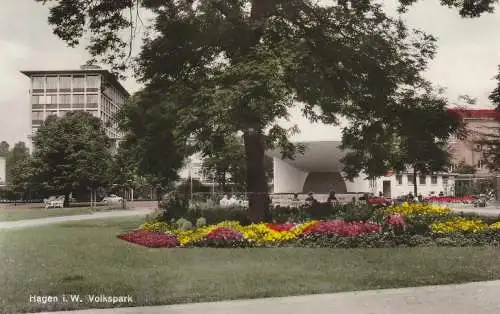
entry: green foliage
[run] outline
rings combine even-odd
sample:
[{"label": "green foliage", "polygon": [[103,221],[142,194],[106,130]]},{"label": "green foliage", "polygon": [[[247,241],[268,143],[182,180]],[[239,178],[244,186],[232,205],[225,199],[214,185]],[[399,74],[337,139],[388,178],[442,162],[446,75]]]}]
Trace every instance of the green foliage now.
[{"label": "green foliage", "polygon": [[[358,155],[345,159],[347,173],[353,176],[364,168],[369,176],[376,176],[386,168],[403,164],[409,160],[400,153],[406,151],[393,144],[392,138],[410,138],[400,123],[417,113],[427,141],[435,133],[441,134],[450,128],[446,119],[438,127],[435,122],[445,115],[426,103],[436,103],[434,98],[427,100],[427,83],[421,75],[435,52],[434,38],[421,32],[409,30],[401,20],[390,18],[375,1],[334,1],[321,5],[309,0],[284,0],[198,1],[182,0],[169,2],[146,0],[106,3],[85,1],[39,0],[45,4],[52,4],[49,19],[56,35],[75,47],[83,37],[90,39],[88,49],[92,56],[112,65],[114,70],[121,71],[134,59],[136,76],[146,85],[125,110],[123,128],[129,132],[128,139],[136,149],[140,167],[144,173],[157,174],[163,185],[173,180],[184,158],[195,150],[210,154],[213,137],[222,134],[243,134],[246,168],[246,187],[250,195],[250,211],[254,221],[269,219],[266,175],[264,165],[264,149],[279,147],[285,155],[293,155],[297,148],[288,138],[297,128],[286,130],[277,124],[278,120],[288,118],[297,101],[303,104],[303,115],[310,120],[331,124],[337,123],[337,115],[343,115],[353,122],[343,139],[345,148],[352,148]],[[153,15],[151,29],[136,59],[130,58],[131,44],[120,35],[127,31],[134,33],[138,12],[145,9]],[[373,154],[370,162],[363,161],[368,154]]]},{"label": "green foliage", "polygon": [[[455,8],[459,9],[459,14],[463,17],[472,17],[470,18],[478,17],[485,13],[493,13],[496,7],[495,6],[498,2],[498,0],[485,0],[475,1],[453,0],[440,0],[441,4],[447,6],[451,8]],[[401,4],[400,11],[404,13],[407,9],[407,7],[419,1],[420,0],[398,0]]]},{"label": "green foliage", "polygon": [[189,210],[187,215],[189,220],[196,222],[201,216],[206,220],[206,224],[210,225],[219,223],[223,221],[238,221],[242,225],[248,225],[251,223],[251,219],[248,210],[243,208],[235,207],[220,207],[216,206],[212,208],[194,208]]},{"label": "green foliage", "polygon": [[461,160],[454,171],[455,173],[462,174],[472,174],[476,173],[477,169],[474,165],[470,165],[465,162],[465,160]]},{"label": "green foliage", "polygon": [[[6,152],[6,182],[9,184],[14,184],[13,181],[19,182],[21,180],[14,178],[17,176],[22,174],[22,164],[26,164],[26,161],[29,157],[29,151],[24,142],[17,142],[11,150]],[[8,149],[9,145],[5,142],[1,142],[3,143],[2,150]],[[5,154],[5,150],[3,153]]]},{"label": "green foliage", "polygon": [[99,119],[86,112],[78,111],[72,112],[61,118],[53,117],[48,118],[39,129],[34,139],[34,150],[31,165],[34,172],[32,179],[34,183],[44,186],[47,190],[68,195],[72,191],[79,188],[91,188],[95,189],[109,183],[112,158],[110,150],[111,143]]},{"label": "green foliage", "polygon": [[191,230],[193,227],[192,223],[188,220],[183,218],[181,218],[177,220],[176,223],[177,228],[181,230]]},{"label": "green foliage", "polygon": [[196,220],[196,227],[198,228],[203,227],[207,225],[207,220],[203,217],[201,217]]}]

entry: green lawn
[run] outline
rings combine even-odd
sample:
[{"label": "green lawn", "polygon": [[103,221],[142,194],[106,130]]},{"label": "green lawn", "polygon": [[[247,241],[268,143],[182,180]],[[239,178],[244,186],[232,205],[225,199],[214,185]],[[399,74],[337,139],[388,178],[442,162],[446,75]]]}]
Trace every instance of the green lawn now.
[{"label": "green lawn", "polygon": [[42,218],[60,216],[66,216],[82,214],[86,214],[90,213],[90,208],[86,207],[54,208],[44,209],[46,208],[19,209],[16,209],[15,208],[4,209],[0,210],[0,221],[13,221]]},{"label": "green lawn", "polygon": [[[18,230],[0,231],[0,314],[28,311],[55,310],[112,306],[108,304],[90,303],[85,297],[90,294],[131,295],[135,303],[117,306],[151,305],[231,299],[297,295],[303,294],[464,282],[500,278],[500,250],[489,248],[415,248],[393,249],[317,249],[287,248],[263,249],[149,249],[130,244],[116,238],[117,233],[134,228],[141,222],[138,218],[76,222]],[[58,296],[78,293],[85,302],[38,305],[29,302],[29,295]]]}]

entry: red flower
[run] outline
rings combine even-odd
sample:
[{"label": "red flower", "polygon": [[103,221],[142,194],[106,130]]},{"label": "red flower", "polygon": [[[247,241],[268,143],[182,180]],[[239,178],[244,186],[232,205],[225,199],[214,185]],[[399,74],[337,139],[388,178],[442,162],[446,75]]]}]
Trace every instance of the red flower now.
[{"label": "red flower", "polygon": [[304,234],[327,235],[356,236],[367,233],[372,233],[381,231],[381,226],[375,223],[369,222],[364,223],[362,222],[351,222],[349,223],[342,220],[333,220],[329,221],[325,221],[319,222],[310,226],[304,230]]},{"label": "red flower", "polygon": [[388,224],[392,225],[396,225],[405,226],[406,223],[405,222],[404,216],[403,216],[399,214],[393,214],[388,217]]},{"label": "red flower", "polygon": [[175,235],[143,231],[134,231],[121,234],[118,237],[123,240],[140,245],[153,248],[167,248],[176,247],[179,245],[179,241]]},{"label": "red flower", "polygon": [[221,227],[214,230],[209,233],[206,237],[207,240],[239,240],[243,238],[243,235],[239,232],[229,228],[225,227]]},{"label": "red flower", "polygon": [[289,231],[296,226],[292,223],[280,224],[273,224],[269,223],[265,225],[269,228],[269,229],[280,232],[287,231]]}]

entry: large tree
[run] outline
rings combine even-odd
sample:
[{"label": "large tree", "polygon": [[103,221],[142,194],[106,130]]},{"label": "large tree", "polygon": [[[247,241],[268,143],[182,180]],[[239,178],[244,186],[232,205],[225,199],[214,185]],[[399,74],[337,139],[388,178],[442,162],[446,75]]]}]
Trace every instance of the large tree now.
[{"label": "large tree", "polygon": [[8,152],[6,160],[6,182],[11,185],[15,178],[16,174],[14,169],[20,164],[24,163],[29,156],[29,150],[24,142],[17,142],[12,149]]},{"label": "large tree", "polygon": [[447,110],[447,100],[429,86],[421,91],[410,89],[404,90],[396,96],[400,99],[394,104],[386,108],[392,112],[382,115],[375,115],[371,120],[357,121],[356,126],[344,131],[342,147],[348,151],[342,161],[346,164],[345,170],[347,178],[351,179],[364,170],[369,178],[380,177],[391,171],[401,172],[409,170],[413,173],[414,192],[417,196],[417,175],[426,175],[434,172],[445,171],[451,160],[451,155],[448,148],[448,138],[453,135],[463,139],[467,133],[462,118],[453,111]]},{"label": "large tree", "polygon": [[93,116],[89,113],[81,111],[69,112],[65,117],[49,117],[38,130],[36,135],[33,139],[34,147],[32,166],[34,170],[33,181],[44,186],[49,191],[65,195],[65,206],[69,206],[69,194],[78,189],[90,189],[92,196],[96,189],[105,185],[109,182],[111,162],[112,161],[111,150],[112,143],[107,135],[100,119]]},{"label": "large tree", "polygon": [[[420,75],[435,52],[434,38],[421,32],[408,30],[402,21],[388,17],[376,1],[364,0],[348,0],[328,1],[321,4],[311,0],[182,0],[174,1],[140,0],[128,1],[36,0],[51,5],[49,23],[54,26],[54,33],[74,47],[83,37],[91,39],[87,48],[91,55],[112,64],[115,70],[123,70],[131,59],[129,39],[135,36],[137,13],[144,9],[153,15],[153,25],[135,61],[136,76],[146,85],[134,104],[145,112],[157,112],[162,115],[148,114],[152,121],[164,121],[161,130],[171,130],[176,139],[174,149],[191,138],[196,149],[206,151],[213,134],[242,132],[244,141],[250,211],[254,221],[269,219],[267,183],[264,167],[264,150],[273,146],[280,146],[285,156],[292,155],[295,148],[288,140],[288,131],[278,125],[277,120],[289,117],[289,110],[299,102],[303,104],[303,115],[312,120],[335,125],[338,113],[355,122],[353,128],[361,121],[379,119],[389,122],[399,101],[397,95],[404,86],[418,88],[426,82]],[[126,30],[130,32],[130,36],[122,37]],[[162,145],[162,141],[155,141],[155,145]],[[170,166],[178,165],[176,160]]]}]

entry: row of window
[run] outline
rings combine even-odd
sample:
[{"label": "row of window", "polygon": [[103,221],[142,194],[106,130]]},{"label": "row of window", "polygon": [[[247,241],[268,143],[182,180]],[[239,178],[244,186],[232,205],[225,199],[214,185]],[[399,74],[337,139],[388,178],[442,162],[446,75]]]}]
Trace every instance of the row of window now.
[{"label": "row of window", "polygon": [[32,105],[49,104],[86,104],[84,103],[91,104],[98,104],[98,94],[74,94],[72,95],[32,95]]},{"label": "row of window", "polygon": [[98,89],[100,86],[100,77],[97,75],[90,75],[72,76],[68,75],[66,76],[38,76],[32,77],[32,88],[35,90],[59,90],[82,89]]},{"label": "row of window", "polygon": [[[427,183],[427,176],[423,175],[419,175],[421,176],[418,176],[418,181],[420,185],[426,185]],[[430,178],[430,182],[433,186],[438,184],[438,176],[436,175],[431,175]],[[402,185],[403,183],[403,175],[396,175],[396,180],[398,185]],[[407,184],[409,185],[413,185],[414,177],[413,175],[407,175]],[[448,177],[443,175],[442,180],[443,178],[443,183],[445,186],[448,182]]]},{"label": "row of window", "polygon": [[[31,124],[36,125],[41,124],[42,120],[43,121],[50,116],[54,116],[61,117],[65,116],[71,110],[63,111],[51,110],[47,110],[45,111],[33,111],[32,114],[32,119],[33,123]],[[80,109],[80,110],[89,112],[90,113],[96,117],[99,117],[99,113],[98,110],[86,110]]]}]

